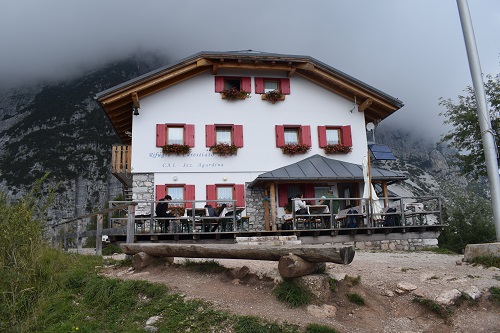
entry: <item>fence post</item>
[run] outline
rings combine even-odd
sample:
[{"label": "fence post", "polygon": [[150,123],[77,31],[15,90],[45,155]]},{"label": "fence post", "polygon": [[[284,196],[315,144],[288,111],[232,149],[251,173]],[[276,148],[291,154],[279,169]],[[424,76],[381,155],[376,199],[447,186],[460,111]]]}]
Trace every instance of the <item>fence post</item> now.
[{"label": "fence post", "polygon": [[133,243],[134,241],[135,220],[135,205],[131,203],[128,207],[128,211],[127,226],[126,228],[127,232],[126,242],[129,243]]},{"label": "fence post", "polygon": [[103,219],[103,214],[98,214],[97,217],[96,236],[96,255],[102,255],[102,239]]},{"label": "fence post", "polygon": [[82,249],[82,245],[81,228],[82,222],[79,218],[77,221],[77,253],[79,253],[81,254]]}]

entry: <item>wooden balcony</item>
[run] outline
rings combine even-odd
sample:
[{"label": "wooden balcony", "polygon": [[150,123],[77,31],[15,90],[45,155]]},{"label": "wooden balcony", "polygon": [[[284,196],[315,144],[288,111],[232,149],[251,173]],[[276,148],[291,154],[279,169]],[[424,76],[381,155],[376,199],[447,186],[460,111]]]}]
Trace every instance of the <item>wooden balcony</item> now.
[{"label": "wooden balcony", "polygon": [[111,170],[112,174],[116,177],[125,185],[130,187],[132,182],[131,171],[131,145],[113,145],[112,150]]}]

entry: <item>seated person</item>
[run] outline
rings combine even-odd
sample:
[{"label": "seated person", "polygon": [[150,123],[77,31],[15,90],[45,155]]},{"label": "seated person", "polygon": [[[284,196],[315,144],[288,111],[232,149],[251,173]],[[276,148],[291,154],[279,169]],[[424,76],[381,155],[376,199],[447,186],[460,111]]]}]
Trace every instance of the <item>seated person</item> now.
[{"label": "seated person", "polygon": [[[219,215],[217,212],[211,205],[207,204],[204,206],[205,210],[205,216],[210,217],[218,217]],[[213,221],[216,225],[213,227],[216,228],[211,231],[214,232],[218,225],[216,220],[209,219],[205,219],[204,224],[204,231],[206,232],[210,232],[211,227]]]},{"label": "seated person", "polygon": [[166,232],[168,232],[168,230],[170,223],[170,219],[167,218],[175,217],[175,216],[170,209],[169,211],[168,203],[173,199],[170,195],[166,195],[163,199],[160,199],[160,201],[157,205],[155,209],[156,216],[161,218],[165,218],[167,219],[162,219],[158,222],[161,228],[161,231]]},{"label": "seated person", "polygon": [[299,200],[294,200],[294,209],[295,213],[299,215],[303,215],[308,214],[307,207],[306,203],[302,200],[303,196],[303,194],[299,192],[295,197],[297,199],[301,199]]}]

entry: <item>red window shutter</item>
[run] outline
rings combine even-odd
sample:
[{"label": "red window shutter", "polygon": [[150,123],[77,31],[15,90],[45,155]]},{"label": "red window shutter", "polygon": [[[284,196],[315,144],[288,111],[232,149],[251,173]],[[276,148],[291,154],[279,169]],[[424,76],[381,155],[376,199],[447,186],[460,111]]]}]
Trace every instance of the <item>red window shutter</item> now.
[{"label": "red window shutter", "polygon": [[243,125],[234,125],[233,128],[233,143],[236,147],[240,148],[243,147]]},{"label": "red window shutter", "polygon": [[241,90],[242,90],[249,93],[251,92],[251,78],[249,77],[242,77],[241,80],[241,87],[240,85]]},{"label": "red window shutter", "polygon": [[255,83],[255,93],[258,94],[263,94],[264,92],[264,79],[260,77],[255,77],[254,81]]},{"label": "red window shutter", "polygon": [[218,206],[216,201],[211,201],[210,203],[210,200],[217,200],[217,196],[216,185],[206,185],[206,196],[207,204],[211,205],[214,207]]},{"label": "red window shutter", "polygon": [[193,147],[195,146],[194,131],[194,125],[192,124],[186,124],[184,128],[184,144],[188,145],[189,147]]},{"label": "red window shutter", "polygon": [[224,77],[222,76],[216,76],[215,79],[215,92],[220,92],[224,91],[225,86],[224,81]]},{"label": "red window shutter", "polygon": [[166,194],[166,186],[164,185],[156,185],[156,194],[155,201],[159,201],[159,200],[164,198]]},{"label": "red window shutter", "polygon": [[285,207],[288,203],[288,196],[287,185],[285,184],[278,184],[278,203],[279,207]]},{"label": "red window shutter", "polygon": [[166,145],[166,125],[164,124],[157,124],[156,127],[156,146],[158,147],[162,147]]},{"label": "red window shutter", "polygon": [[311,138],[311,132],[310,127],[309,125],[305,125],[300,127],[301,133],[301,138],[300,136],[301,142],[301,143],[311,147],[312,143]]},{"label": "red window shutter", "polygon": [[281,79],[280,88],[282,93],[286,95],[289,94],[290,94],[290,79],[288,78],[283,78]]},{"label": "red window shutter", "polygon": [[282,125],[275,125],[276,137],[276,145],[277,147],[281,147],[284,146],[285,142],[284,135],[284,126]]},{"label": "red window shutter", "polygon": [[351,147],[352,146],[352,142],[351,127],[350,125],[346,125],[348,126],[343,126],[341,127],[342,143],[343,145]]},{"label": "red window shutter", "polygon": [[[184,199],[187,200],[195,200],[195,185],[185,185],[185,194]],[[186,202],[185,204],[185,208],[191,208],[193,207],[193,203],[191,202]]]},{"label": "red window shutter", "polygon": [[211,147],[215,145],[216,143],[216,132],[215,125],[206,125],[206,147]]},{"label": "red window shutter", "polygon": [[326,147],[327,145],[326,130],[326,126],[318,126],[318,135],[319,147],[322,148]]},{"label": "red window shutter", "polygon": [[235,196],[234,198],[236,201],[236,206],[239,207],[245,207],[245,186],[242,184],[237,184],[235,185],[234,186],[234,192]]},{"label": "red window shutter", "polygon": [[314,185],[312,184],[305,184],[304,189],[304,198],[314,198],[315,194],[314,189]]}]

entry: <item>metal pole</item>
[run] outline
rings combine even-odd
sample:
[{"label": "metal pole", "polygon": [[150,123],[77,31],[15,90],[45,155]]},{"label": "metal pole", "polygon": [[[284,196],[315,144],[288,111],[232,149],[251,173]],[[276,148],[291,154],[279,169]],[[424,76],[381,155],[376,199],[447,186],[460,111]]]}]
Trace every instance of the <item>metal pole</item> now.
[{"label": "metal pole", "polygon": [[458,8],[464,37],[472,79],[477,102],[478,109],[477,110],[482,139],[486,165],[490,188],[494,222],[495,224],[497,241],[500,241],[500,181],[495,142],[491,126],[491,122],[488,110],[486,97],[478,53],[469,10],[467,0],[457,0]]}]

